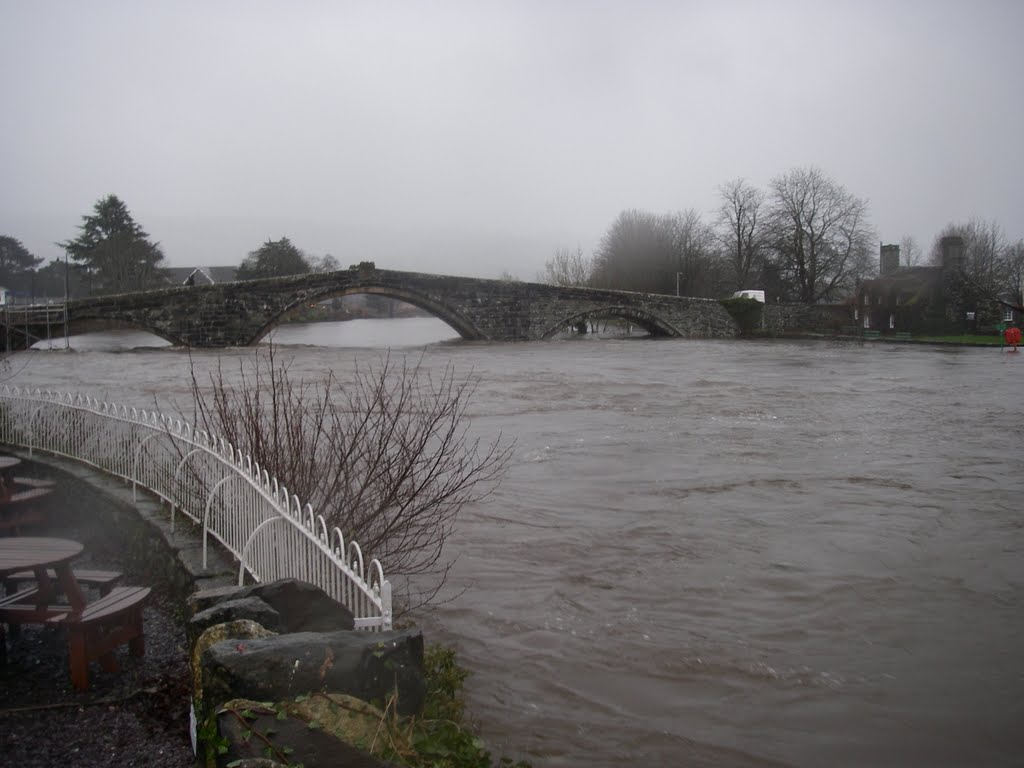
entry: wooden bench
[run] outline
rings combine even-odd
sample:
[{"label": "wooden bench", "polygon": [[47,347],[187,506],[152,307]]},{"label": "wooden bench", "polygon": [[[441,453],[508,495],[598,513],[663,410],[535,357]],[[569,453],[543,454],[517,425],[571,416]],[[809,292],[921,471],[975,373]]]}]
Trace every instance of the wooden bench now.
[{"label": "wooden bench", "polygon": [[[122,577],[122,573],[117,571],[87,570],[73,570],[74,577],[79,584],[91,586],[98,588],[102,597],[106,596]],[[7,575],[4,579],[5,592],[9,593],[17,588],[22,582],[35,580],[35,574],[31,571],[21,571]],[[51,580],[56,580],[56,572],[51,569],[46,572]]]},{"label": "wooden bench", "polygon": [[53,489],[56,485],[56,481],[48,479],[39,478],[15,477],[11,480],[14,485],[32,489]]},{"label": "wooden bench", "polygon": [[865,339],[878,339],[880,336],[880,332],[876,330],[866,330],[862,332]]},{"label": "wooden bench", "polygon": [[72,612],[49,619],[53,623],[58,623],[68,629],[68,642],[72,685],[79,690],[86,690],[88,686],[88,669],[90,661],[99,661],[101,668],[108,672],[117,672],[119,668],[114,651],[118,646],[127,643],[131,654],[137,656],[144,656],[143,602],[150,593],[149,587],[117,587],[98,600],[88,604],[79,612]]},{"label": "wooden bench", "polygon": [[11,529],[15,535],[19,535],[23,527],[31,525],[40,525],[45,523],[45,516],[42,510],[32,503],[51,494],[54,489],[46,487],[39,487],[11,494],[5,494],[0,505],[0,529]]},{"label": "wooden bench", "polygon": [[910,340],[913,336],[908,332],[897,332],[893,334],[894,338],[898,340]]}]

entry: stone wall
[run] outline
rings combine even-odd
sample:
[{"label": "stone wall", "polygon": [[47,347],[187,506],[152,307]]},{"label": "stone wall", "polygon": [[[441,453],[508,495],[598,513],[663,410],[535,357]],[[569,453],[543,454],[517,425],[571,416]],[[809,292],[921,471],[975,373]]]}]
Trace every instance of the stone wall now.
[{"label": "stone wall", "polygon": [[767,304],[763,309],[764,331],[772,335],[782,335],[800,333],[810,333],[833,334],[839,333],[854,323],[851,306],[844,305]]}]

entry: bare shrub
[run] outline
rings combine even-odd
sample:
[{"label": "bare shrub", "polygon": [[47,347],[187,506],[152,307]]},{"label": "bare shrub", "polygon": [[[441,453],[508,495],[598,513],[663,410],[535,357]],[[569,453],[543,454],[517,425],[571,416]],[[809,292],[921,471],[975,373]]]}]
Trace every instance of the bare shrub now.
[{"label": "bare shrub", "polygon": [[450,364],[435,378],[418,363],[396,362],[388,355],[368,367],[357,366],[352,382],[341,383],[331,371],[320,383],[292,379],[288,362],[279,360],[273,347],[255,353],[250,362],[240,362],[239,384],[228,382],[220,365],[210,375],[209,388],[205,391],[192,368],[192,387],[196,426],[222,437],[249,455],[300,499],[311,504],[331,528],[337,526],[348,540],[356,540],[364,552],[380,559],[389,578],[402,577],[405,588],[404,603],[397,612],[423,606],[435,598],[453,562],[444,558],[443,551],[461,509],[492,494],[506,468],[514,446],[499,435],[490,443],[471,436],[467,411],[479,379],[473,375],[461,378]]}]

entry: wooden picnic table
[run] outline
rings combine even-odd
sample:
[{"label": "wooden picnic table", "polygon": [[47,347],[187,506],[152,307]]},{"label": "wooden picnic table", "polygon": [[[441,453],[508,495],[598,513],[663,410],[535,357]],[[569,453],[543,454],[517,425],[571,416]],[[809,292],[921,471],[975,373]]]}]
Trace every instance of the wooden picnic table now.
[{"label": "wooden picnic table", "polygon": [[[31,569],[35,576],[36,586],[31,590],[24,590],[13,597],[24,596],[15,601],[23,604],[16,607],[0,604],[0,621],[11,623],[40,623],[66,612],[84,610],[86,599],[71,567],[71,562],[82,553],[83,547],[79,542],[67,539],[19,536],[0,539],[0,582],[8,574]],[[67,597],[67,608],[53,605],[58,591]],[[3,603],[15,602],[9,595]],[[34,607],[28,608],[23,603],[29,603]],[[54,578],[50,577],[49,570],[54,572]]]},{"label": "wooden picnic table", "polygon": [[[0,598],[0,660],[5,660],[7,648],[2,624],[18,625],[56,622],[67,629],[72,686],[79,690],[88,689],[88,670],[90,662],[97,660],[105,671],[117,673],[119,666],[113,651],[127,642],[131,655],[144,656],[143,603],[151,590],[147,587],[117,587],[105,592],[99,599],[88,604],[71,564],[84,548],[80,543],[68,539],[33,537],[12,537],[0,540],[0,583],[9,576],[13,582],[25,575],[19,572],[31,571],[36,584]],[[100,583],[110,583],[110,577],[120,578],[119,573],[91,572],[90,578]],[[56,603],[56,597],[62,592],[67,603]]]}]

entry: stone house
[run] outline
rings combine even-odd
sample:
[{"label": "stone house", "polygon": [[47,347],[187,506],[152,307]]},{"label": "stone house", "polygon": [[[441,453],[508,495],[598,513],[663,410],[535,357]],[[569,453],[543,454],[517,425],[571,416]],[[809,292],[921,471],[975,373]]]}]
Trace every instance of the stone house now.
[{"label": "stone house", "polygon": [[963,273],[964,243],[961,237],[945,237],[941,242],[942,264],[935,266],[899,267],[899,245],[881,245],[879,277],[863,281],[858,287],[852,301],[853,322],[863,329],[883,333],[920,333],[947,334],[994,331],[999,323],[1018,323],[1021,319],[1020,312],[1011,305],[990,296]]}]

